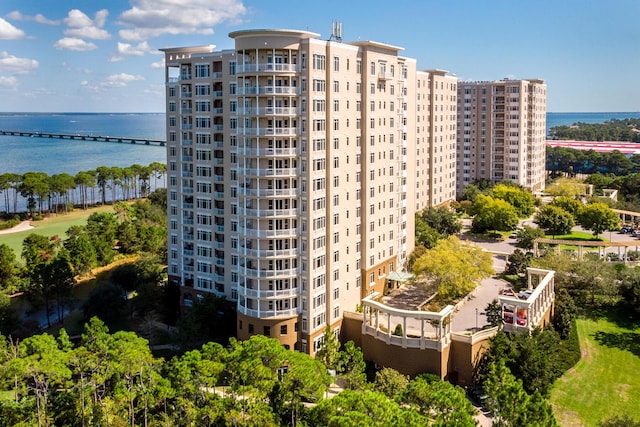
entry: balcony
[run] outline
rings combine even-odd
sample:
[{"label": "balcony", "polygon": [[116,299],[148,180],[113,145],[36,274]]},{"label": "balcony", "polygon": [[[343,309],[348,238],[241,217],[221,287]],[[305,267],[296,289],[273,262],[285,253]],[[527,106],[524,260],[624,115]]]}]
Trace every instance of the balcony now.
[{"label": "balcony", "polygon": [[295,268],[276,270],[272,270],[252,269],[240,267],[239,272],[241,276],[253,278],[281,278],[294,277],[300,274],[300,268]]},{"label": "balcony", "polygon": [[240,248],[239,253],[247,257],[256,258],[262,258],[285,257],[293,257],[301,255],[302,252],[300,248],[285,249],[277,250],[262,249],[258,250],[256,249]]},{"label": "balcony", "polygon": [[258,157],[269,156],[278,156],[295,157],[300,154],[300,150],[297,148],[259,148],[239,147],[236,153],[248,156],[254,156]]},{"label": "balcony", "polygon": [[263,128],[238,128],[236,133],[243,135],[254,135],[258,136],[275,135],[290,136],[294,136],[299,134],[299,129],[296,127],[284,127],[280,128],[267,127]]},{"label": "balcony", "polygon": [[296,316],[300,313],[300,309],[296,308],[285,310],[259,310],[249,309],[238,304],[237,311],[249,317],[265,319],[285,318],[290,317]]},{"label": "balcony", "polygon": [[240,187],[238,190],[238,194],[240,195],[256,197],[280,197],[299,196],[301,191],[297,188],[283,189],[256,189],[244,188]]},{"label": "balcony", "polygon": [[393,74],[392,74],[389,72],[384,71],[380,71],[378,74],[378,79],[383,80],[389,80],[394,78]]},{"label": "balcony", "polygon": [[250,228],[239,226],[238,229],[238,234],[249,237],[267,238],[276,237],[297,237],[299,233],[299,228],[282,229],[278,230],[258,229]]},{"label": "balcony", "polygon": [[183,98],[191,98],[192,96],[192,92],[190,91],[182,91],[180,95],[182,99]]},{"label": "balcony", "polygon": [[266,209],[262,210],[252,209],[245,209],[241,212],[243,212],[244,216],[265,218],[263,217],[294,217],[299,215],[299,209],[282,209],[272,210]]},{"label": "balcony", "polygon": [[300,88],[296,86],[248,86],[244,87],[237,87],[237,94],[239,95],[296,95],[300,94]]},{"label": "balcony", "polygon": [[187,80],[191,80],[192,78],[192,74],[190,73],[185,73],[180,75],[180,80],[186,81]]},{"label": "balcony", "polygon": [[281,115],[288,116],[295,115],[299,114],[299,109],[292,107],[273,107],[251,108],[240,108],[240,106],[237,110],[237,115]]},{"label": "balcony", "polygon": [[297,72],[301,70],[297,64],[263,63],[246,63],[244,64],[238,64],[236,67],[236,74],[254,72]]},{"label": "balcony", "polygon": [[239,295],[248,297],[253,298],[279,298],[296,297],[298,294],[298,288],[285,289],[281,290],[266,290],[246,288],[244,285],[245,283],[241,282],[238,287]]},{"label": "balcony", "polygon": [[277,176],[287,176],[294,177],[298,175],[298,168],[294,168],[262,169],[244,168],[240,168],[239,172],[246,176],[256,176],[260,177]]}]

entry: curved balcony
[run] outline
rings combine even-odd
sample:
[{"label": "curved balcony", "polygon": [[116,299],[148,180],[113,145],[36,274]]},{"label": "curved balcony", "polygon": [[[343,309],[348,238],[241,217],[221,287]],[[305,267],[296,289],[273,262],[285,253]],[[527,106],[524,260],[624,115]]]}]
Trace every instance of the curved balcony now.
[{"label": "curved balcony", "polygon": [[299,114],[299,109],[292,107],[272,107],[250,108],[246,108],[238,107],[236,112],[238,116],[250,115],[248,116],[258,115],[262,116],[269,115],[277,115],[290,116]]},{"label": "curved balcony", "polygon": [[254,156],[258,157],[271,156],[281,156],[294,157],[298,156],[300,152],[299,148],[257,148],[239,147],[237,150],[238,154],[241,154],[247,156]]},{"label": "curved balcony", "polygon": [[280,189],[253,189],[240,187],[238,190],[238,196],[263,197],[294,197],[300,195],[300,188]]},{"label": "curved balcony", "polygon": [[259,279],[268,278],[292,278],[296,277],[300,274],[301,268],[295,268],[276,270],[267,270],[244,268],[241,267],[239,270],[239,275],[242,277],[255,278]]},{"label": "curved balcony", "polygon": [[300,94],[300,88],[296,86],[247,86],[243,87],[238,87],[236,94],[239,95],[296,95]]},{"label": "curved balcony", "polygon": [[242,282],[238,287],[238,292],[239,296],[243,296],[253,298],[268,299],[283,298],[287,298],[294,297],[298,296],[298,288],[294,288],[281,290],[270,290],[252,289],[244,287]]},{"label": "curved balcony", "polygon": [[246,168],[240,168],[239,173],[245,176],[270,177],[268,176],[283,176],[296,177],[298,174],[298,168],[284,168],[270,169],[266,168],[262,169]]},{"label": "curved balcony", "polygon": [[237,128],[237,134],[244,135],[267,136],[273,135],[288,136],[294,136],[299,135],[299,129],[296,127],[285,127],[279,128],[267,127],[262,128]]},{"label": "curved balcony", "polygon": [[296,308],[284,310],[259,310],[249,309],[245,307],[238,304],[237,309],[238,312],[249,317],[265,319],[273,319],[291,317],[297,316],[300,312],[300,308]]},{"label": "curved balcony", "polygon": [[246,73],[261,72],[300,72],[300,67],[296,64],[265,63],[256,63],[252,64],[240,64],[236,65],[236,74]]},{"label": "curved balcony", "polygon": [[281,209],[271,210],[265,209],[261,210],[253,209],[245,209],[241,211],[244,216],[251,217],[258,217],[262,218],[269,217],[294,217],[299,215],[299,209]]},{"label": "curved balcony", "polygon": [[268,230],[248,228],[239,225],[238,230],[239,235],[247,237],[269,238],[276,237],[297,237],[299,233],[299,228],[293,228],[281,230]]},{"label": "curved balcony", "polygon": [[301,255],[302,252],[300,248],[285,249],[279,250],[268,250],[262,249],[258,250],[254,249],[242,248],[239,251],[240,254],[246,257],[257,258],[289,257],[295,257]]}]

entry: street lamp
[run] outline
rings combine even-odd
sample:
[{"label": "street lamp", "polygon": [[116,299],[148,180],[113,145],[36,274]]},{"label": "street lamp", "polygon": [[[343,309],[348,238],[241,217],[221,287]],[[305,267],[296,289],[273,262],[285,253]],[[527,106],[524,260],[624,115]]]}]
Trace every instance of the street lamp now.
[{"label": "street lamp", "polygon": [[477,332],[478,329],[478,308],[475,308],[475,315],[476,323],[475,328]]}]

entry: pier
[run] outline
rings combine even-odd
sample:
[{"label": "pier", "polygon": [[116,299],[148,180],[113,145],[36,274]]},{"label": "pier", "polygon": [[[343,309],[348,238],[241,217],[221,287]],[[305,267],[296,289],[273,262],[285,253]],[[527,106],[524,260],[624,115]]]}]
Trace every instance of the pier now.
[{"label": "pier", "polygon": [[146,145],[165,146],[166,141],[155,139],[130,137],[116,136],[86,135],[87,134],[71,134],[29,131],[9,130],[0,130],[0,135],[4,135],[28,137],[33,137],[59,139],[108,142],[123,143]]}]

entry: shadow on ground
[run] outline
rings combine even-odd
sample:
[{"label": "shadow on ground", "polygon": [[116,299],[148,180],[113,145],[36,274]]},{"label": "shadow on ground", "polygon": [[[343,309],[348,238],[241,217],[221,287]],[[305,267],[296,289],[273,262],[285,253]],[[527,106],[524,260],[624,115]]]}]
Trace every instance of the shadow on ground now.
[{"label": "shadow on ground", "polygon": [[620,302],[616,304],[606,304],[590,306],[583,308],[580,314],[589,319],[595,321],[602,319],[615,324],[621,328],[632,330],[640,328],[640,313],[636,312],[633,308],[623,302]]},{"label": "shadow on ground", "polygon": [[595,340],[602,345],[612,348],[617,348],[628,351],[637,356],[640,357],[640,333],[632,332],[611,333],[607,332],[599,331],[593,335]]}]

